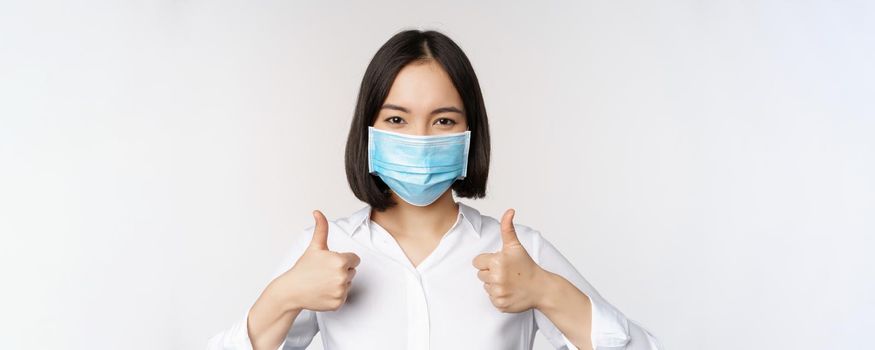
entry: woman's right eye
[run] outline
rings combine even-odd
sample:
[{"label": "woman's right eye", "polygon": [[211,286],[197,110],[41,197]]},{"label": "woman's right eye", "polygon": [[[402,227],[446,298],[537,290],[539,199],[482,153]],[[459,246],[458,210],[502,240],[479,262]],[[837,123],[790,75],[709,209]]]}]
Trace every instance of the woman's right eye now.
[{"label": "woman's right eye", "polygon": [[393,116],[386,119],[384,120],[392,124],[397,124],[403,122],[403,118],[397,116]]}]

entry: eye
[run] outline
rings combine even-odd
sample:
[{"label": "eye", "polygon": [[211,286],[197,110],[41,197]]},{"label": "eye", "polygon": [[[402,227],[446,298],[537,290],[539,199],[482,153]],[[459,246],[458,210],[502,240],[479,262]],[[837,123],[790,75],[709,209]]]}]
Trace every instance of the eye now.
[{"label": "eye", "polygon": [[391,124],[399,124],[403,122],[404,121],[401,117],[397,116],[391,116],[393,117],[386,118],[385,121]]},{"label": "eye", "polygon": [[[448,118],[440,118],[435,122],[441,125],[447,125],[449,126],[454,125],[457,123],[453,120]],[[445,123],[442,123],[443,122]]]}]

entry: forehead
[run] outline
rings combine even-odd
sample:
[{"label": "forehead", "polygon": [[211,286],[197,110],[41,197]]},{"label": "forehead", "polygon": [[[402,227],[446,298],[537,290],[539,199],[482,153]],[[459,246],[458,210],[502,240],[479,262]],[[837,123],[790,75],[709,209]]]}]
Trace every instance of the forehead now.
[{"label": "forehead", "polygon": [[438,105],[454,105],[462,109],[461,98],[450,77],[439,63],[433,60],[421,62],[412,62],[401,69],[394,80],[386,99],[386,103],[398,104],[411,109],[421,108],[426,109]]}]

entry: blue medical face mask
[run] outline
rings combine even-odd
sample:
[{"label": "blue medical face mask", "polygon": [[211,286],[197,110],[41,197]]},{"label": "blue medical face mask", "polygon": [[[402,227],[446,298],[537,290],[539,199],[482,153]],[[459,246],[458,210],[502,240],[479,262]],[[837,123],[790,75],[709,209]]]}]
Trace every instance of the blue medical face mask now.
[{"label": "blue medical face mask", "polygon": [[470,144],[470,129],[461,133],[425,136],[404,134],[377,129],[371,126],[368,130],[368,150],[369,172],[378,175],[397,195],[410,204],[418,206],[426,206],[432,203],[438,198],[458,179],[464,179],[467,172],[467,163]]}]

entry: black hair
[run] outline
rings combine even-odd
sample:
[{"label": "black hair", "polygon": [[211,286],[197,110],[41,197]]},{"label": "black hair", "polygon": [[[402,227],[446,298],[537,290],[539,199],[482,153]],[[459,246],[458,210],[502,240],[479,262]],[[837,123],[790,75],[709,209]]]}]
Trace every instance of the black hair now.
[{"label": "black hair", "polygon": [[391,37],[375,54],[364,73],[347,141],[345,155],[345,166],[348,183],[355,196],[380,211],[397,204],[392,199],[388,187],[379,177],[368,172],[368,127],[373,125],[395,79],[398,72],[412,61],[433,60],[439,63],[450,77],[462,100],[467,125],[471,136],[466,177],[453,183],[451,187],[460,198],[481,198],[485,196],[489,168],[490,142],[487,114],[478,80],[470,62],[460,47],[446,35],[436,31],[404,30]]}]

